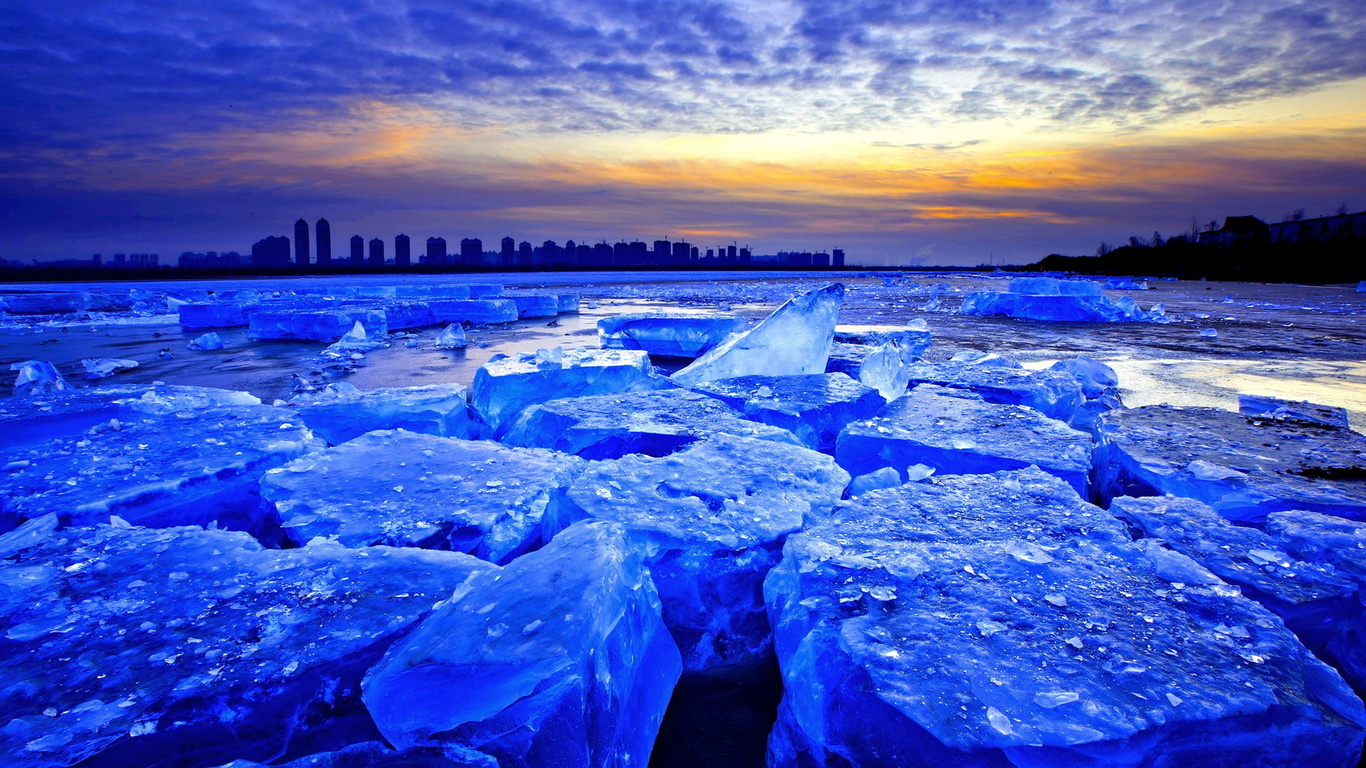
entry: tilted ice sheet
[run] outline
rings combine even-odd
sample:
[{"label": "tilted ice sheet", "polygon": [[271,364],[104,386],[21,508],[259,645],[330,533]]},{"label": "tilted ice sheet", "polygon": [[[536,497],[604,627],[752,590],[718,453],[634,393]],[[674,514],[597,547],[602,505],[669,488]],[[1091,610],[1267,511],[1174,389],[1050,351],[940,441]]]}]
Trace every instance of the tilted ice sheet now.
[{"label": "tilted ice sheet", "polygon": [[1035,469],[984,476],[945,477],[865,494],[842,508],[827,522],[790,537],[765,586],[786,690],[769,746],[769,765],[918,766],[1090,765],[1234,766],[1239,765],[1352,766],[1360,755],[1366,711],[1337,674],[1310,655],[1275,617],[1189,559],[1150,542],[1127,543],[1117,522],[1080,500],[1066,484]]},{"label": "tilted ice sheet", "polygon": [[730,406],[704,394],[681,389],[563,398],[549,401],[527,409],[501,440],[507,444],[548,448],[595,460],[619,458],[628,454],[667,455],[710,434],[723,433],[799,445],[797,438],[788,430],[747,419]]},{"label": "tilted ice sheet", "polygon": [[480,429],[470,415],[466,388],[458,384],[435,384],[414,387],[362,390],[335,387],[320,391],[295,395],[290,401],[291,411],[319,436],[330,444],[337,445],[374,430],[400,429],[445,437],[474,437]]},{"label": "tilted ice sheet", "polygon": [[731,336],[745,330],[747,322],[743,317],[732,315],[688,315],[653,312],[621,314],[600,319],[597,324],[600,345],[604,348],[621,349],[640,349],[657,356],[688,358],[695,358]]},{"label": "tilted ice sheet", "polygon": [[927,383],[950,388],[970,390],[989,402],[1028,406],[1051,418],[1066,422],[1071,421],[1084,400],[1082,384],[1074,374],[1063,371],[1033,371],[989,365],[967,365],[952,363],[916,363],[908,367],[909,380],[912,387]]},{"label": "tilted ice sheet", "polygon": [[216,765],[238,758],[263,761],[340,748],[353,741],[377,740],[379,735],[359,702],[360,678],[392,642],[471,575],[494,567],[461,554],[387,548],[349,550],[333,544],[290,550],[264,550],[244,533],[186,528],[158,529],[103,526],[94,529],[51,532],[8,556],[0,570],[5,585],[0,604],[6,636],[0,666],[0,753],[12,768],[53,768],[75,764],[131,766]]},{"label": "tilted ice sheet", "polygon": [[317,452],[267,472],[261,480],[263,500],[279,514],[284,531],[296,544],[326,536],[352,548],[376,545],[415,546],[464,552],[500,564],[541,544],[543,516],[552,496],[570,483],[583,462],[576,458],[547,450],[506,447],[492,442],[451,439],[394,430],[371,432],[336,447]]},{"label": "tilted ice sheet", "polygon": [[885,401],[875,389],[860,383],[841,373],[818,373],[805,375],[775,376],[743,376],[699,383],[693,389],[716,398],[758,421],[785,429],[796,435],[808,448],[831,452],[841,429],[852,421],[871,417],[881,409]]},{"label": "tilted ice sheet", "polygon": [[619,526],[589,522],[570,527],[543,549],[524,556],[498,571],[475,575],[372,669],[364,681],[364,701],[386,739],[397,748],[454,743],[494,756],[502,768],[645,766],[680,670],[678,652],[661,621],[659,599],[638,551],[629,546]]}]

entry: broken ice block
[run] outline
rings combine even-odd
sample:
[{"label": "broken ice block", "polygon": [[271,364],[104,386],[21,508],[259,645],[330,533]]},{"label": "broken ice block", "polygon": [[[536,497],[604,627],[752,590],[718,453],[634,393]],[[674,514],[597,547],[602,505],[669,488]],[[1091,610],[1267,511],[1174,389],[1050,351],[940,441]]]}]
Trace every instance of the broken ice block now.
[{"label": "broken ice block", "polygon": [[607,350],[565,349],[557,347],[515,357],[495,356],[476,371],[472,388],[472,405],[490,428],[501,435],[527,406],[563,397],[644,391],[668,387],[668,382],[655,375],[646,352],[631,350]]},{"label": "broken ice block", "polygon": [[435,325],[437,321],[428,305],[422,302],[387,302],[383,306],[388,331],[405,330]]},{"label": "broken ice block", "polygon": [[495,568],[463,554],[385,548],[350,550],[328,543],[290,550],[266,550],[244,533],[192,528],[150,529],[121,525],[48,533],[6,553],[0,623],[7,629],[0,661],[0,708],[8,724],[0,731],[0,752],[9,768],[52,768],[75,765],[218,765],[235,758],[274,762],[381,737],[360,703],[360,679],[394,640],[474,574]]},{"label": "broken ice block", "polygon": [[652,355],[685,358],[695,358],[731,336],[743,331],[747,324],[744,318],[732,315],[688,315],[651,312],[624,314],[600,319],[597,324],[600,345],[604,348],[645,350]]},{"label": "broken ice block", "polygon": [[208,328],[233,327],[248,326],[248,320],[245,311],[250,305],[233,302],[208,302],[204,303],[184,303],[178,308],[180,326],[187,330],[196,330]]},{"label": "broken ice block", "polygon": [[884,325],[836,325],[833,338],[834,342],[866,346],[875,348],[889,342],[896,342],[901,348],[908,361],[920,357],[932,342],[932,335],[922,321],[914,321],[906,326]]},{"label": "broken ice block", "polygon": [[494,324],[515,322],[518,318],[517,304],[507,299],[481,299],[459,300],[435,299],[426,303],[432,314],[434,323],[457,323],[466,322],[480,324]]},{"label": "broken ice block", "polygon": [[468,289],[470,298],[475,299],[500,297],[503,293],[504,287],[500,284],[469,284]]},{"label": "broken ice block", "polygon": [[839,373],[819,373],[810,375],[774,376],[748,376],[705,382],[694,386],[695,390],[717,398],[755,420],[785,429],[795,434],[804,445],[817,450],[832,451],[841,429],[851,421],[868,418],[877,413],[884,403],[882,396],[874,389]]},{"label": "broken ice block", "polygon": [[479,430],[469,411],[466,388],[458,384],[437,384],[413,387],[359,390],[349,386],[332,386],[322,390],[295,395],[290,401],[298,417],[319,437],[336,446],[372,430],[401,429],[438,436],[463,438],[475,436]]},{"label": "broken ice block", "polygon": [[567,491],[561,522],[585,516],[622,523],[647,557],[664,606],[664,619],[683,653],[685,666],[691,670],[761,660],[770,650],[770,637],[761,591],[764,576],[777,560],[784,537],[808,523],[826,517],[850,479],[829,457],[798,446],[718,434],[664,458],[628,456],[618,460],[592,463]]},{"label": "broken ice block", "polygon": [[85,292],[17,292],[4,295],[4,307],[10,314],[66,314],[86,309],[91,300],[90,294]]},{"label": "broken ice block", "polygon": [[1266,519],[1265,531],[1296,557],[1315,562],[1331,564],[1359,583],[1366,584],[1366,523],[1329,515],[1299,510],[1271,512]]},{"label": "broken ice block", "polygon": [[774,376],[814,374],[824,372],[845,288],[840,284],[833,284],[790,299],[752,329],[721,342],[672,377],[675,382],[686,387],[720,379],[756,375]]},{"label": "broken ice block", "polygon": [[988,402],[1021,405],[1032,408],[1049,417],[1066,422],[1071,421],[1084,401],[1082,385],[1075,375],[1062,371],[1034,371],[991,365],[967,365],[951,363],[922,363],[911,364],[906,370],[912,387],[927,383],[949,388],[969,390],[978,394]]},{"label": "broken ice block", "polygon": [[291,413],[266,406],[242,406],[157,414],[138,414],[96,425],[84,433],[31,442],[3,451],[0,462],[21,465],[6,477],[8,493],[0,498],[0,531],[9,530],[28,519],[56,512],[65,524],[84,525],[107,522],[112,514],[137,525],[159,527],[216,522],[228,527],[256,530],[258,519],[258,478],[263,471],[323,446]]},{"label": "broken ice block", "polygon": [[578,294],[556,294],[558,313],[575,313],[579,312],[580,298]]},{"label": "broken ice block", "polygon": [[224,344],[218,333],[214,332],[208,332],[192,340],[186,347],[196,351],[207,351],[220,350],[224,348]]},{"label": "broken ice block", "polygon": [[518,318],[523,319],[554,317],[559,313],[558,296],[545,294],[510,294],[503,294],[504,298],[510,300],[516,305]]},{"label": "broken ice block", "polygon": [[468,342],[462,325],[458,323],[451,323],[439,333],[435,341],[436,348],[441,349],[462,349],[468,346]]},{"label": "broken ice block", "polygon": [[1115,302],[1102,294],[1100,283],[1082,280],[1061,280],[1040,277],[1036,278],[1016,278],[1010,281],[1007,292],[974,292],[965,297],[958,312],[967,315],[1001,315],[1043,321],[1088,322],[1155,321],[1157,313],[1144,313],[1128,296]]},{"label": "broken ice block", "polygon": [[1276,617],[1184,556],[1149,542],[1127,543],[1118,523],[1084,502],[1062,483],[1034,470],[975,477],[944,477],[864,494],[840,509],[826,522],[790,537],[766,585],[785,694],[769,744],[769,766],[889,766],[1226,765],[1353,766],[1366,730],[1366,711],[1337,674],[1310,655]]},{"label": "broken ice block", "polygon": [[1362,468],[1366,437],[1350,430],[1284,421],[1262,420],[1212,408],[1145,406],[1140,408],[1110,411],[1099,418],[1095,456],[1096,492],[1103,501],[1119,496],[1176,495],[1199,499],[1235,521],[1260,522],[1270,511],[1300,509],[1366,520],[1366,472]]},{"label": "broken ice block", "polygon": [[388,333],[387,320],[383,309],[339,308],[331,310],[309,310],[305,309],[277,310],[260,309],[250,314],[248,337],[254,339],[310,340],[332,343],[338,340],[360,322],[370,337],[381,337]]},{"label": "broken ice block", "polygon": [[1271,397],[1239,394],[1239,413],[1246,416],[1283,421],[1291,421],[1340,428],[1350,428],[1349,418],[1346,409],[1341,407],[1321,405],[1302,401],[1290,401]]},{"label": "broken ice block", "polygon": [[667,455],[710,434],[721,432],[734,435],[798,444],[797,438],[785,429],[749,420],[727,405],[707,395],[679,389],[565,398],[549,401],[527,409],[502,439],[507,444],[548,448],[594,460],[618,458],[628,454]]},{"label": "broken ice block", "polygon": [[14,385],[14,395],[20,397],[48,394],[74,389],[50,362],[31,360],[11,364],[9,370],[18,371]]},{"label": "broken ice block", "polygon": [[544,548],[524,556],[496,571],[476,574],[403,640],[365,677],[363,699],[381,733],[398,749],[455,744],[491,755],[502,768],[645,766],[680,669],[678,652],[661,621],[659,599],[639,553],[628,545],[619,526],[586,522],[564,531]]},{"label": "broken ice block", "polygon": [[336,447],[312,454],[267,472],[262,479],[262,498],[278,513],[284,533],[296,544],[320,537],[334,538],[348,548],[378,545],[413,546],[463,552],[500,564],[540,545],[543,514],[552,495],[569,484],[582,462],[576,458],[545,450],[507,447],[488,442],[451,439],[397,430],[373,431]]},{"label": "broken ice block", "polygon": [[908,357],[897,342],[890,341],[874,349],[860,364],[858,372],[858,379],[860,383],[877,390],[884,400],[890,402],[904,395],[907,391],[910,379],[910,373],[907,369]]},{"label": "broken ice block", "polygon": [[924,464],[942,474],[979,474],[1035,465],[1067,481],[1080,493],[1085,493],[1090,462],[1091,438],[1087,435],[1026,407],[985,402],[971,393],[923,384],[889,405],[872,419],[849,423],[838,437],[835,453],[838,463],[856,477],[887,466],[900,471],[913,464]]},{"label": "broken ice block", "polygon": [[82,366],[85,370],[87,379],[97,379],[109,377],[116,373],[138,367],[138,362],[134,360],[111,358],[87,358],[81,360]]}]

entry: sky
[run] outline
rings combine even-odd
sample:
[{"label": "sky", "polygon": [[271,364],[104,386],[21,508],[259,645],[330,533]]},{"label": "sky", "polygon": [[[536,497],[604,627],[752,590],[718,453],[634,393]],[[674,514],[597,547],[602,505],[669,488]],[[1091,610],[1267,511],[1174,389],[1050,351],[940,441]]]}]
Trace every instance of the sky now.
[{"label": "sky", "polygon": [[851,262],[872,266],[1029,263],[1051,253],[1090,254],[1102,242],[1175,234],[1235,214],[1277,221],[1301,207],[1310,216],[1366,209],[1366,4],[1359,0],[941,0],[937,2],[882,0],[547,0],[274,2],[262,0],[0,0],[0,259],[80,258],[117,252],[247,251],[257,238],[292,234],[296,218],[331,220],[335,254],[349,237],[480,237],[490,249],[505,235],[531,242],[682,238],[700,246],[750,245],[756,253],[844,248]]}]

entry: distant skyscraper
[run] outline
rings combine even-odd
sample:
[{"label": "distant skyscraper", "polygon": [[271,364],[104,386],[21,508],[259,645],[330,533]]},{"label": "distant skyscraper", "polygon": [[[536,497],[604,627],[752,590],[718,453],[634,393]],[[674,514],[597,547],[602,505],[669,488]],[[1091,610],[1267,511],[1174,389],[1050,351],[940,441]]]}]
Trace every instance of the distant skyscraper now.
[{"label": "distant skyscraper", "polygon": [[377,238],[372,238],[369,242],[369,262],[371,266],[383,266],[385,262],[385,251],[384,240]]},{"label": "distant skyscraper", "polygon": [[504,237],[501,241],[500,257],[501,267],[512,267],[516,265],[516,241],[510,237]]},{"label": "distant skyscraper", "polygon": [[669,240],[657,240],[653,242],[653,260],[658,264],[663,264],[669,261],[672,250]]},{"label": "distant skyscraper", "polygon": [[524,267],[528,267],[532,265],[534,261],[534,251],[532,245],[528,242],[524,241],[519,244],[517,262],[518,266]]},{"label": "distant skyscraper", "polygon": [[405,234],[400,234],[395,237],[395,265],[399,267],[407,267],[411,265],[411,261],[410,238]]},{"label": "distant skyscraper", "polygon": [[743,264],[748,264],[752,263],[752,252],[749,247],[739,248],[739,262]]},{"label": "distant skyscraper", "polygon": [[672,262],[679,264],[683,264],[688,261],[691,250],[690,244],[684,241],[680,241],[672,244]]},{"label": "distant skyscraper", "polygon": [[353,235],[350,241],[350,262],[354,265],[361,265],[364,261],[364,239],[359,235]]},{"label": "distant skyscraper", "polygon": [[316,233],[316,261],[319,266],[328,266],[331,262],[331,249],[330,226],[329,222],[324,218],[320,218],[316,223],[315,227]]},{"label": "distant skyscraper", "polygon": [[426,263],[436,266],[444,265],[447,259],[446,246],[446,242],[444,238],[436,237],[429,237],[426,242]]},{"label": "distant skyscraper", "polygon": [[[254,266],[278,267],[290,264],[290,243],[289,238],[282,236],[270,236],[253,244],[251,260]],[[125,254],[115,254],[115,263],[126,260]]]},{"label": "distant skyscraper", "polygon": [[463,238],[461,242],[460,261],[465,268],[475,268],[483,265],[483,254],[482,241],[478,238]]},{"label": "distant skyscraper", "polygon": [[737,246],[732,244],[726,248],[726,263],[735,263],[737,260]]},{"label": "distant skyscraper", "polygon": [[294,224],[294,253],[295,263],[299,266],[308,266],[310,261],[309,226],[307,220],[300,218]]},{"label": "distant skyscraper", "polygon": [[833,267],[841,267],[845,266],[845,252],[841,249],[833,249],[832,253]]}]

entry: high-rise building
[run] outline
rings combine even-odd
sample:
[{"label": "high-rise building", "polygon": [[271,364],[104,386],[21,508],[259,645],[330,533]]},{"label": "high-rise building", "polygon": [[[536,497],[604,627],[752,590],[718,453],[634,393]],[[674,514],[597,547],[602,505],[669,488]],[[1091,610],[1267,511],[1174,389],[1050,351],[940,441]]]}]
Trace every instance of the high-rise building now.
[{"label": "high-rise building", "polygon": [[395,265],[401,268],[405,268],[411,265],[410,237],[405,234],[400,234],[395,237]]},{"label": "high-rise building", "polygon": [[534,250],[532,245],[528,241],[524,241],[519,244],[517,262],[518,266],[524,267],[528,267],[532,265],[534,261]]},{"label": "high-rise building", "polygon": [[749,247],[739,248],[739,262],[742,264],[748,264],[752,263],[752,252]]},{"label": "high-rise building", "polygon": [[482,241],[478,238],[462,238],[461,243],[460,260],[462,265],[466,268],[477,268],[483,265],[483,254]]},{"label": "high-rise building", "polygon": [[505,237],[501,239],[500,260],[500,267],[507,268],[515,266],[517,261],[516,254],[516,241],[510,237]]},{"label": "high-rise building", "polygon": [[321,266],[328,266],[331,262],[331,249],[330,226],[329,222],[324,218],[320,218],[316,223],[315,227],[316,237],[316,263]]},{"label": "high-rise building", "polygon": [[435,266],[443,265],[447,262],[446,243],[445,238],[435,237],[429,237],[426,242],[426,255],[425,260],[427,264]]},{"label": "high-rise building", "polygon": [[832,254],[833,267],[841,267],[845,266],[845,252],[841,249],[833,249]]},{"label": "high-rise building", "polygon": [[663,264],[669,261],[672,250],[670,242],[666,239],[662,240],[657,240],[653,242],[653,261],[657,264]]},{"label": "high-rise building", "polygon": [[294,223],[294,257],[296,265],[303,267],[308,266],[310,262],[309,225],[305,219],[301,218]]},{"label": "high-rise building", "polygon": [[359,235],[353,235],[350,241],[350,261],[352,265],[359,265],[364,263],[364,239]]},{"label": "high-rise building", "polygon": [[[251,261],[254,266],[275,267],[287,265],[290,261],[290,241],[288,237],[280,236],[270,236],[253,244]],[[127,257],[123,254],[115,254],[115,263],[124,261]]]},{"label": "high-rise building", "polygon": [[671,257],[674,263],[683,264],[688,261],[691,250],[691,245],[684,241],[680,241],[673,244]]},{"label": "high-rise building", "polygon": [[542,257],[540,265],[545,266],[557,264],[560,260],[560,247],[552,240],[546,240],[541,247]]},{"label": "high-rise building", "polygon": [[369,242],[369,264],[372,266],[383,266],[385,262],[385,248],[384,241],[379,238],[372,238]]},{"label": "high-rise building", "polygon": [[733,244],[726,247],[726,254],[725,259],[726,263],[735,263],[737,260],[737,246]]}]

